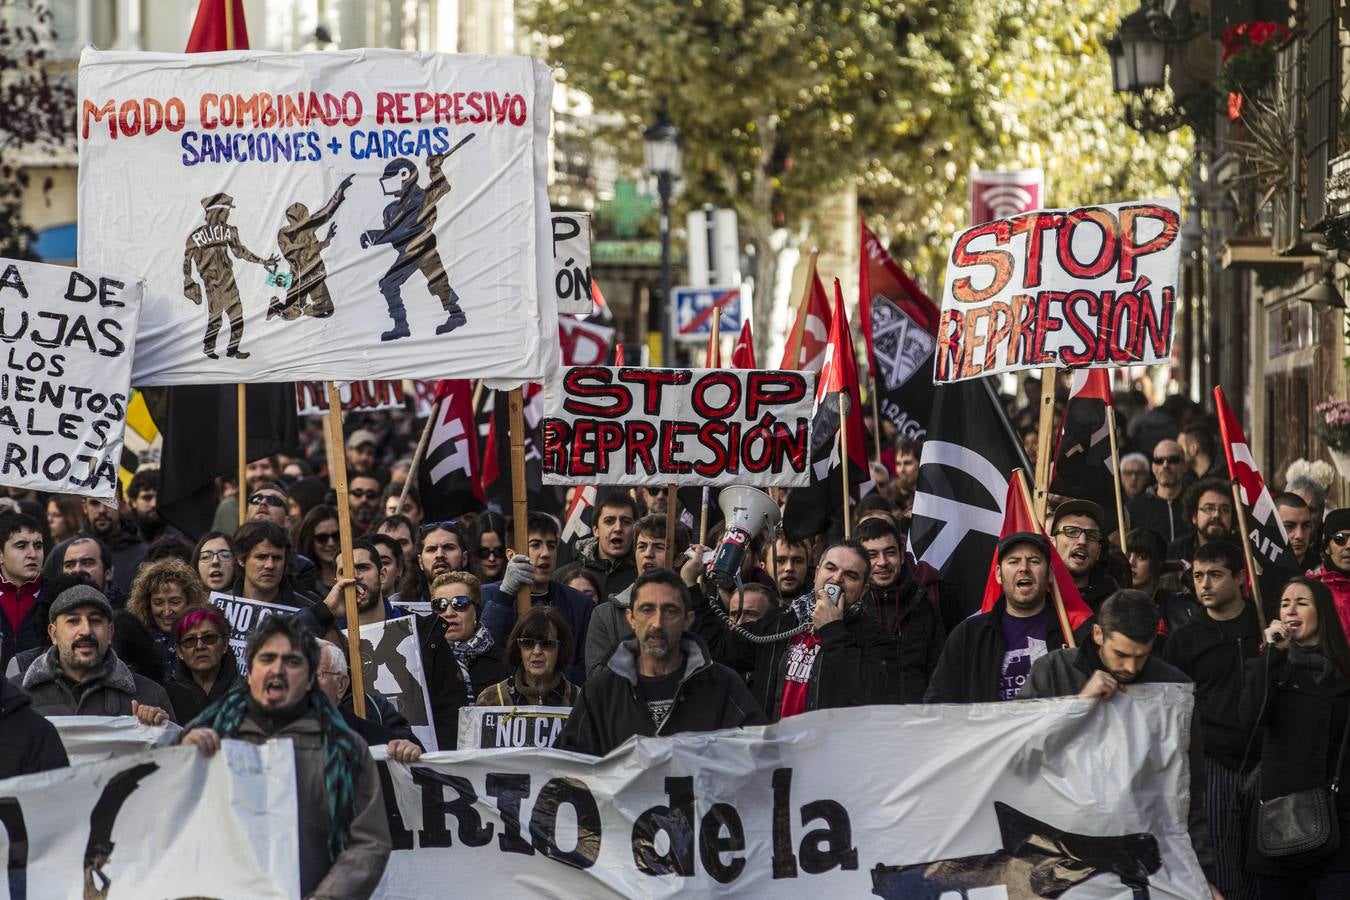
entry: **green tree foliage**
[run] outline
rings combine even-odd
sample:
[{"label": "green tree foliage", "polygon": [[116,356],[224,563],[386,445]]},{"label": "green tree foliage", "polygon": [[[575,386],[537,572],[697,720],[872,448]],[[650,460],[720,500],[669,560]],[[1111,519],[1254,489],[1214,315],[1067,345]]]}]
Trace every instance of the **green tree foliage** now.
[{"label": "green tree foliage", "polygon": [[641,132],[664,98],[685,139],[685,203],[732,205],[760,261],[756,289],[756,334],[761,345],[769,332],[770,294],[781,250],[798,239],[822,199],[853,184],[867,219],[930,287],[936,284],[952,233],[965,224],[970,167],[1043,165],[1048,171],[1049,200],[1056,205],[1175,193],[1190,149],[1187,141],[1145,140],[1124,126],[1120,101],[1113,95],[1104,44],[1129,0],[1002,0],[797,0],[537,0],[526,20],[545,40],[560,81],[589,95],[598,113],[614,115],[620,125],[599,136],[621,152],[639,153]]}]

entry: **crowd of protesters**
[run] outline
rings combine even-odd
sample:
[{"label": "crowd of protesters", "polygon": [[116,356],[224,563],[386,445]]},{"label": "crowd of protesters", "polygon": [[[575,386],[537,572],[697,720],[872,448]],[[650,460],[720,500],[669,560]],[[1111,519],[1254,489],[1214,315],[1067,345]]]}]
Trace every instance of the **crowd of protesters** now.
[{"label": "crowd of protesters", "polygon": [[[49,718],[72,715],[130,715],[149,725],[177,721],[183,742],[213,754],[225,736],[257,742],[284,735],[296,742],[302,887],[305,896],[366,897],[379,879],[390,844],[368,745],[386,745],[391,759],[415,763],[423,749],[398,707],[365,680],[364,717],[355,715],[343,589],[355,587],[358,626],[413,614],[438,748],[457,748],[459,710],[470,705],[571,707],[558,747],[601,756],[629,739],[768,723],[811,710],[882,704],[995,702],[1060,695],[1106,698],[1139,682],[1193,682],[1197,706],[1191,740],[1190,835],[1214,894],[1230,898],[1350,897],[1350,845],[1317,863],[1295,867],[1262,856],[1253,843],[1251,805],[1337,777],[1338,743],[1350,713],[1350,509],[1327,509],[1326,489],[1305,479],[1273,497],[1298,567],[1248,578],[1229,481],[1214,427],[1199,408],[1176,397],[1152,409],[1123,399],[1121,473],[1127,533],[1098,504],[1082,498],[1054,497],[1046,533],[1018,532],[1000,539],[993,562],[1001,597],[984,613],[979,598],[953,598],[907,548],[922,447],[888,432],[872,469],[879,490],[854,507],[853,536],[762,534],[747,548],[736,588],[711,583],[706,570],[723,525],[715,521],[701,544],[684,521],[667,530],[667,505],[677,499],[664,488],[602,489],[590,513],[590,536],[568,543],[558,517],[532,510],[526,523],[527,545],[512,547],[512,522],[492,510],[427,522],[416,490],[407,491],[406,424],[379,414],[351,429],[345,446],[354,542],[349,571],[340,554],[338,500],[322,475],[322,450],[249,462],[243,486],[223,480],[214,529],[189,536],[158,517],[158,470],[141,468],[117,504],[12,491],[0,504],[0,778],[64,766],[68,760]],[[237,660],[213,593],[275,605]],[[1050,585],[1057,555],[1094,616],[1069,636],[1055,614]],[[1008,406],[1017,432],[1034,438],[1035,409]],[[1350,833],[1350,797],[1337,798],[1343,834]],[[532,603],[518,616],[516,596],[527,589]]]}]

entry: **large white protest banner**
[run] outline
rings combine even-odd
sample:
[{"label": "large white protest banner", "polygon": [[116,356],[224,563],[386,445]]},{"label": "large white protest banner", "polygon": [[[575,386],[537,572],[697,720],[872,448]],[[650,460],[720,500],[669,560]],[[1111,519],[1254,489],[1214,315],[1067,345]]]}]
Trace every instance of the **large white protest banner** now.
[{"label": "large white protest banner", "polygon": [[360,626],[359,651],[364,684],[377,690],[392,702],[407,721],[425,750],[434,751],[438,749],[432,717],[430,695],[427,689],[419,641],[416,633],[414,616],[410,615]]},{"label": "large white protest banner", "polygon": [[56,728],[71,765],[101,761],[134,753],[172,745],[182,730],[180,725],[169,722],[156,726],[145,725],[132,716],[53,716],[48,719]]},{"label": "large white protest banner", "polygon": [[810,427],[814,388],[814,374],[782,370],[667,369],[628,367],[576,366],[565,368],[545,393],[546,412],[543,422],[543,480],[545,484],[637,484],[726,485],[734,484],[804,486],[810,482]]},{"label": "large white protest banner", "polygon": [[1074,209],[1037,210],[980,224],[957,234],[948,260],[935,358],[934,382],[948,382],[1021,369],[1044,367],[1079,368],[1165,363],[1170,361],[1180,269],[1180,202],[1173,199],[1095,205]]},{"label": "large white protest banner", "polygon": [[370,50],[283,54],[258,51],[202,54],[121,53],[84,50],[79,67],[79,257],[86,266],[126,268],[148,284],[132,381],[139,386],[220,382],[489,377],[517,381],[542,378],[556,333],[550,217],[546,189],[552,79],[547,67],[526,57],[463,56]]},{"label": "large white protest banner", "polygon": [[0,485],[108,499],[115,498],[144,284],[134,277],[102,275],[94,271],[0,258],[0,362],[0,440],[3,444]]},{"label": "large white protest banner", "polygon": [[208,760],[192,747],[169,748],[0,781],[0,860],[8,860],[8,879],[0,879],[0,897],[16,900],[66,900],[83,897],[116,900],[157,897],[208,897],[222,900],[299,897],[299,880],[294,755],[289,740],[259,745],[226,740],[221,751]]},{"label": "large white protest banner", "polygon": [[500,892],[507,883],[522,896],[563,898],[713,896],[804,898],[877,896],[907,900],[1054,896],[1069,899],[1144,897],[1189,900],[1210,896],[1185,828],[1188,799],[1187,747],[1193,702],[1190,685],[1140,685],[1105,702],[1071,699],[959,706],[877,707],[810,712],[764,728],[635,740],[601,760],[543,750],[463,751],[434,756],[411,768],[389,763],[385,800],[396,799],[399,816],[390,820],[395,849],[377,897],[410,900],[443,890],[447,871],[464,893]]},{"label": "large white protest banner", "polygon": [[267,603],[222,593],[212,592],[209,597],[211,603],[221,610],[231,628],[229,643],[238,663],[240,674],[247,675],[245,650],[249,637],[254,629],[271,614],[293,614],[297,612],[296,608],[278,604]]},{"label": "large white protest banner", "polygon": [[533,706],[464,706],[458,712],[458,747],[491,750],[515,748],[550,748],[554,746],[570,714],[570,708]]}]

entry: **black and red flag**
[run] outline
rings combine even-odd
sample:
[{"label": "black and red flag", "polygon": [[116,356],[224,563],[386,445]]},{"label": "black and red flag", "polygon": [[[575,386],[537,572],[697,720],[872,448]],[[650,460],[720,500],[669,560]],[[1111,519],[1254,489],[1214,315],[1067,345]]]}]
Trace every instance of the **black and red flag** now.
[{"label": "black and red flag", "polygon": [[[1214,401],[1230,478],[1239,485],[1248,540],[1253,556],[1262,570],[1274,566],[1291,574],[1298,569],[1297,562],[1290,548],[1286,531],[1248,445],[1240,422],[1227,402],[1221,388],[1216,386],[1214,390]],[[1276,599],[1262,596],[1264,601]]]},{"label": "black and red flag", "polygon": [[1108,416],[1113,415],[1108,372],[1104,369],[1078,369],[1073,371],[1073,380],[1054,456],[1049,492],[1067,497],[1090,500],[1100,505],[1107,515],[1106,530],[1110,533],[1118,520],[1115,485],[1116,473],[1108,432]]},{"label": "black and red flag", "polygon": [[923,439],[933,403],[933,385],[931,376],[939,315],[939,308],[899,266],[860,218],[859,316],[867,348],[869,367],[877,394],[878,412],[893,424],[901,435],[916,440]]},{"label": "black and red flag", "polygon": [[[848,475],[850,504],[873,489],[868,463],[855,354],[847,314],[837,278],[834,285],[836,300],[822,367],[818,376],[811,432],[811,485],[791,490],[782,522],[789,535],[798,539],[824,534],[830,538],[842,535],[845,510],[841,478],[840,431],[842,426],[846,435]],[[848,414],[840,419],[840,395],[847,396]]]},{"label": "black and red flag", "polygon": [[417,488],[426,521],[443,521],[455,518],[465,513],[481,511],[486,506],[480,479],[481,471],[472,403],[473,383],[466,379],[439,381],[433,413],[434,423],[424,456],[419,465]]}]

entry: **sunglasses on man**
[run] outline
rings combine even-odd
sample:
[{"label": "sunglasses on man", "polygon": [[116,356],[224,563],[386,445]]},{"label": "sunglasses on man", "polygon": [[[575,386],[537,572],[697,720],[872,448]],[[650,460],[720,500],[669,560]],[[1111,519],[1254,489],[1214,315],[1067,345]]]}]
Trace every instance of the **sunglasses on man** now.
[{"label": "sunglasses on man", "polygon": [[1348,543],[1350,543],[1350,530],[1342,530],[1330,535],[1330,541],[1338,546],[1344,546]]},{"label": "sunglasses on man", "polygon": [[447,609],[452,609],[458,612],[463,612],[473,605],[471,598],[464,595],[460,595],[450,598],[446,598],[440,597],[431,599],[431,607],[434,613],[444,613]]},{"label": "sunglasses on man", "polygon": [[248,505],[266,505],[278,508],[286,507],[286,499],[276,494],[259,492],[251,495],[248,499]]},{"label": "sunglasses on man", "polygon": [[1162,465],[1166,464],[1173,465],[1179,465],[1184,461],[1184,457],[1180,455],[1166,455],[1164,456],[1155,456],[1151,459],[1154,465]]}]

